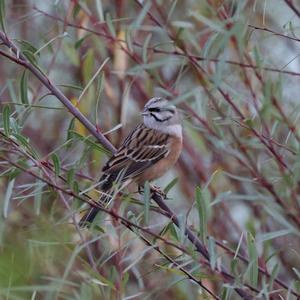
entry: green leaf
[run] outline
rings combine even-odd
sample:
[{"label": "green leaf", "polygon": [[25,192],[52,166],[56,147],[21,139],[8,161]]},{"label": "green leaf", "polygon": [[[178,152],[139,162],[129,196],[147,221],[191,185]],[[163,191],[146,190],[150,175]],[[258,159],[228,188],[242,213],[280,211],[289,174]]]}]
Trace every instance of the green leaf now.
[{"label": "green leaf", "polygon": [[28,90],[27,79],[27,75],[26,71],[24,71],[21,78],[20,83],[20,91],[21,103],[25,104],[29,104],[28,97]]},{"label": "green leaf", "polygon": [[51,157],[53,162],[54,167],[55,175],[56,176],[58,177],[60,174],[60,161],[58,156],[54,153],[53,153]]},{"label": "green leaf", "polygon": [[186,224],[186,219],[184,215],[180,214],[179,216],[178,214],[179,227],[178,225],[179,233],[179,240],[181,243],[185,243],[184,242],[186,236],[185,234]]},{"label": "green leaf", "polygon": [[18,142],[28,150],[29,150],[31,155],[35,158],[38,159],[38,153],[37,153],[29,142],[29,138],[25,137],[22,135],[17,133],[13,133],[13,135],[18,141]]},{"label": "green leaf", "polygon": [[90,48],[85,56],[82,66],[82,70],[84,82],[87,83],[88,83],[91,77],[92,77],[93,71],[95,64],[95,59],[94,50]]},{"label": "green leaf", "polygon": [[102,153],[104,153],[108,155],[112,155],[110,154],[112,153],[101,145],[102,144],[96,143],[91,139],[87,137],[85,137],[74,131],[69,131],[72,132],[73,138],[75,138],[75,137],[82,141],[89,146],[90,146],[94,149],[101,152]]},{"label": "green leaf", "polygon": [[166,195],[174,186],[175,186],[178,181],[178,177],[175,178],[169,183],[167,185],[164,189],[165,190],[163,190]]},{"label": "green leaf", "polygon": [[105,20],[107,24],[109,30],[111,34],[114,38],[116,37],[116,33],[115,28],[112,21],[111,15],[108,13],[106,13],[105,18]]},{"label": "green leaf", "polygon": [[99,123],[98,119],[99,113],[98,114],[99,104],[104,87],[105,80],[105,76],[104,72],[102,72],[99,77],[97,83],[96,93],[97,97],[96,96],[95,113],[95,124],[98,125]]},{"label": "green leaf", "polygon": [[10,134],[10,109],[9,105],[5,105],[3,109],[3,122],[4,132],[6,136],[9,136]]},{"label": "green leaf", "polygon": [[144,200],[144,221],[146,225],[149,223],[149,219],[150,203],[151,200],[150,195],[150,186],[148,181],[146,181],[144,185],[144,192],[143,196]]},{"label": "green leaf", "polygon": [[9,205],[13,189],[15,181],[15,178],[9,182],[7,186],[7,189],[5,194],[4,199],[3,214],[4,218],[7,218],[8,214]]},{"label": "green leaf", "polygon": [[23,51],[24,56],[28,59],[30,63],[34,65],[34,66],[38,68],[38,66],[37,61],[35,56],[32,52],[25,50],[27,51]]},{"label": "green leaf", "polygon": [[90,36],[92,35],[90,34],[88,34],[86,35],[75,42],[74,47],[77,51],[81,46],[85,39],[89,37]]},{"label": "green leaf", "polygon": [[73,187],[74,182],[75,178],[75,169],[71,168],[73,169],[68,170],[67,175],[67,181],[70,187]]},{"label": "green leaf", "polygon": [[10,180],[11,180],[17,177],[21,172],[21,170],[17,168],[13,167],[14,168],[9,169],[9,172],[5,174],[9,179]]},{"label": "green leaf", "polygon": [[79,66],[80,61],[79,56],[75,48],[70,44],[66,42],[64,42],[63,45],[63,49],[67,57],[73,65],[78,66]]},{"label": "green leaf", "polygon": [[12,117],[10,117],[10,127],[13,133],[15,133],[19,134],[21,129],[22,129],[19,125],[16,119]]},{"label": "green leaf", "polygon": [[226,286],[224,286],[222,287],[221,300],[227,300],[231,299],[231,297],[232,289],[231,289]]},{"label": "green leaf", "polygon": [[148,2],[143,3],[143,6],[141,10],[140,11],[139,15],[135,18],[133,23],[129,26],[136,29],[140,27],[144,19],[151,7],[152,3],[151,1],[146,1]]},{"label": "green leaf", "polygon": [[269,281],[270,291],[273,287],[273,283],[275,278],[277,277],[280,270],[280,268],[278,263],[276,263],[273,268],[271,274]]},{"label": "green leaf", "polygon": [[150,41],[152,37],[152,33],[148,34],[143,45],[142,52],[143,63],[147,63],[147,54]]},{"label": "green leaf", "polygon": [[206,242],[207,230],[207,213],[205,201],[200,187],[197,187],[196,190],[196,206],[198,210],[199,224],[199,230],[201,239],[204,243]]},{"label": "green leaf", "polygon": [[[133,67],[128,70],[128,74],[134,74],[132,75],[141,74],[142,71],[150,70],[154,70],[155,71],[156,69],[166,65],[168,61],[167,60],[166,58],[162,58],[164,59],[156,60],[150,63],[146,63],[133,66]],[[179,61],[175,59],[171,61],[174,61],[174,66],[175,64],[178,65],[179,63]]]},{"label": "green leaf", "polygon": [[284,236],[285,235],[290,234],[294,232],[294,230],[290,229],[282,229],[284,230],[280,230],[272,232],[267,233],[260,235],[258,239],[263,242],[274,239],[280,237]]},{"label": "green leaf", "polygon": [[253,235],[249,232],[247,234],[247,242],[249,259],[249,263],[248,268],[246,273],[248,273],[250,282],[254,287],[257,287],[258,277],[258,257],[255,244],[255,239]]},{"label": "green leaf", "polygon": [[[85,93],[89,88],[97,77],[102,70],[105,65],[110,59],[108,56],[103,62],[95,73],[86,85],[85,87],[78,98],[78,101],[79,103]],[[94,59],[94,55],[91,56],[92,62]],[[85,68],[85,64],[84,62],[84,66]]]},{"label": "green leaf", "polygon": [[130,53],[133,53],[134,52],[132,39],[131,32],[132,31],[128,30],[127,29],[125,39],[127,47]]},{"label": "green leaf", "polygon": [[0,0],[0,20],[1,28],[3,32],[6,32],[5,16],[5,0]]},{"label": "green leaf", "polygon": [[[67,130],[67,137],[66,141],[69,141],[73,139],[74,135],[73,132],[74,134],[75,122],[76,118],[72,118],[69,124],[69,126]],[[71,143],[67,143],[67,147],[66,145],[67,148],[71,147]]]},{"label": "green leaf", "polygon": [[75,194],[79,195],[80,191],[79,185],[77,181],[74,181],[73,185],[73,189],[72,189]]},{"label": "green leaf", "polygon": [[[173,222],[170,222],[160,231],[159,236],[162,236],[168,232],[170,232],[171,236],[177,241],[178,241],[178,236],[174,225]],[[156,238],[155,237],[154,242],[156,242]]]},{"label": "green leaf", "polygon": [[292,269],[300,281],[300,272],[297,268],[293,267]]},{"label": "green leaf", "polygon": [[231,272],[237,279],[239,277],[238,270],[238,260],[237,258],[233,258],[230,262],[230,266]]},{"label": "green leaf", "polygon": [[73,9],[72,14],[73,18],[76,19],[76,18],[79,13],[81,9],[80,5],[76,3]]},{"label": "green leaf", "polygon": [[36,215],[40,215],[42,200],[43,192],[43,188],[45,184],[41,182],[37,182],[37,184],[34,190],[34,195],[35,193],[34,200],[34,207]]},{"label": "green leaf", "polygon": [[17,40],[21,45],[21,51],[24,52],[24,51],[27,52],[32,52],[30,53],[35,54],[38,50],[37,48],[27,41],[25,40]]},{"label": "green leaf", "polygon": [[57,86],[62,87],[64,87],[76,90],[82,91],[84,89],[80,86],[69,84],[57,84]]},{"label": "green leaf", "polygon": [[217,260],[216,247],[216,246],[214,238],[210,237],[209,236],[208,243],[208,250],[210,258],[210,265],[212,270],[214,270],[216,265]]}]

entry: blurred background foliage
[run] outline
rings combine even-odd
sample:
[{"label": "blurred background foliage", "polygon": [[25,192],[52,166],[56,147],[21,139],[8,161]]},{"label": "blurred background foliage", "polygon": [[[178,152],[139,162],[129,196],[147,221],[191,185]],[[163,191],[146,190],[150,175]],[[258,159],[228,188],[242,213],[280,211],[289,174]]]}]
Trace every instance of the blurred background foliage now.
[{"label": "blurred background foliage", "polygon": [[[239,299],[232,286],[247,287],[254,297],[265,299],[297,299],[300,294],[300,222],[299,97],[300,5],[288,0],[189,0],[185,1],[167,0],[140,1],[136,0],[55,0],[0,0],[1,27],[32,63],[37,65],[68,98],[117,148],[128,132],[141,120],[139,112],[147,100],[154,96],[165,96],[181,109],[184,128],[184,148],[179,161],[174,169],[155,184],[169,190],[167,204],[175,210],[183,225],[188,224],[207,245],[212,259],[209,265],[203,261],[186,239],[182,228],[176,228],[154,205],[150,207],[147,198],[134,193],[115,198],[113,209],[124,217],[185,248],[186,253],[148,235],[153,246],[145,245],[141,231],[131,232],[117,221],[102,213],[91,230],[79,230],[76,226],[81,202],[17,168],[14,163],[67,190],[84,191],[97,198],[95,190],[101,169],[109,154],[45,87],[28,70],[0,55],[0,106],[1,110],[0,171],[0,299]],[[235,280],[229,284],[217,270],[221,263],[228,267]],[[202,287],[191,280],[179,269],[177,263],[202,282]],[[158,244],[164,253],[173,259],[173,263],[154,249]],[[0,50],[10,53],[1,43]],[[210,295],[203,287],[209,289],[215,296]]]}]

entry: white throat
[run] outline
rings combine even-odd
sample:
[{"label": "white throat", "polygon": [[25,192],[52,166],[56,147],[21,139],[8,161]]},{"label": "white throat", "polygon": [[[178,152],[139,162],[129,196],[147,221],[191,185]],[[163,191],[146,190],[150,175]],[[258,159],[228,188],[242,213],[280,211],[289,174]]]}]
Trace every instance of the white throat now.
[{"label": "white throat", "polygon": [[182,138],[182,126],[179,124],[164,125],[160,123],[156,122],[151,121],[153,120],[144,119],[144,125],[148,127],[164,133],[181,138]]},{"label": "white throat", "polygon": [[159,130],[170,135],[178,137],[181,139],[182,137],[182,126],[179,124],[172,124],[174,125],[170,125],[160,128]]}]

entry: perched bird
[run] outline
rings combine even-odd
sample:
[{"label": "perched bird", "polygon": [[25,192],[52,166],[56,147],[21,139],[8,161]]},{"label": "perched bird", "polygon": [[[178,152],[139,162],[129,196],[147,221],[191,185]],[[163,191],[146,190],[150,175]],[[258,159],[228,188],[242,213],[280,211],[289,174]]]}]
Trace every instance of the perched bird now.
[{"label": "perched bird", "polygon": [[[104,205],[109,202],[115,189],[115,184],[125,186],[133,181],[141,186],[147,181],[151,181],[160,177],[176,163],[181,152],[182,146],[182,128],[179,115],[175,106],[170,104],[168,100],[160,97],[154,97],[147,102],[142,113],[143,119],[143,123],[139,124],[126,138],[120,147],[108,161],[102,170],[103,174],[100,180],[100,187],[102,194],[99,200]],[[80,226],[84,226],[92,223],[99,210],[92,206],[80,220]]]}]

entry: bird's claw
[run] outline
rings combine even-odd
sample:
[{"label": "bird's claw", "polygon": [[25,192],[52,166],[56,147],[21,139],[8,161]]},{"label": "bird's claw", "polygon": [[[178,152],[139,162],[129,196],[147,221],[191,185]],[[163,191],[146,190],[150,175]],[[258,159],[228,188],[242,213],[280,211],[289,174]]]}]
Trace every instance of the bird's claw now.
[{"label": "bird's claw", "polygon": [[159,187],[154,185],[152,186],[151,187],[151,193],[154,194],[154,193],[158,194],[165,199],[167,197],[166,193]]}]

